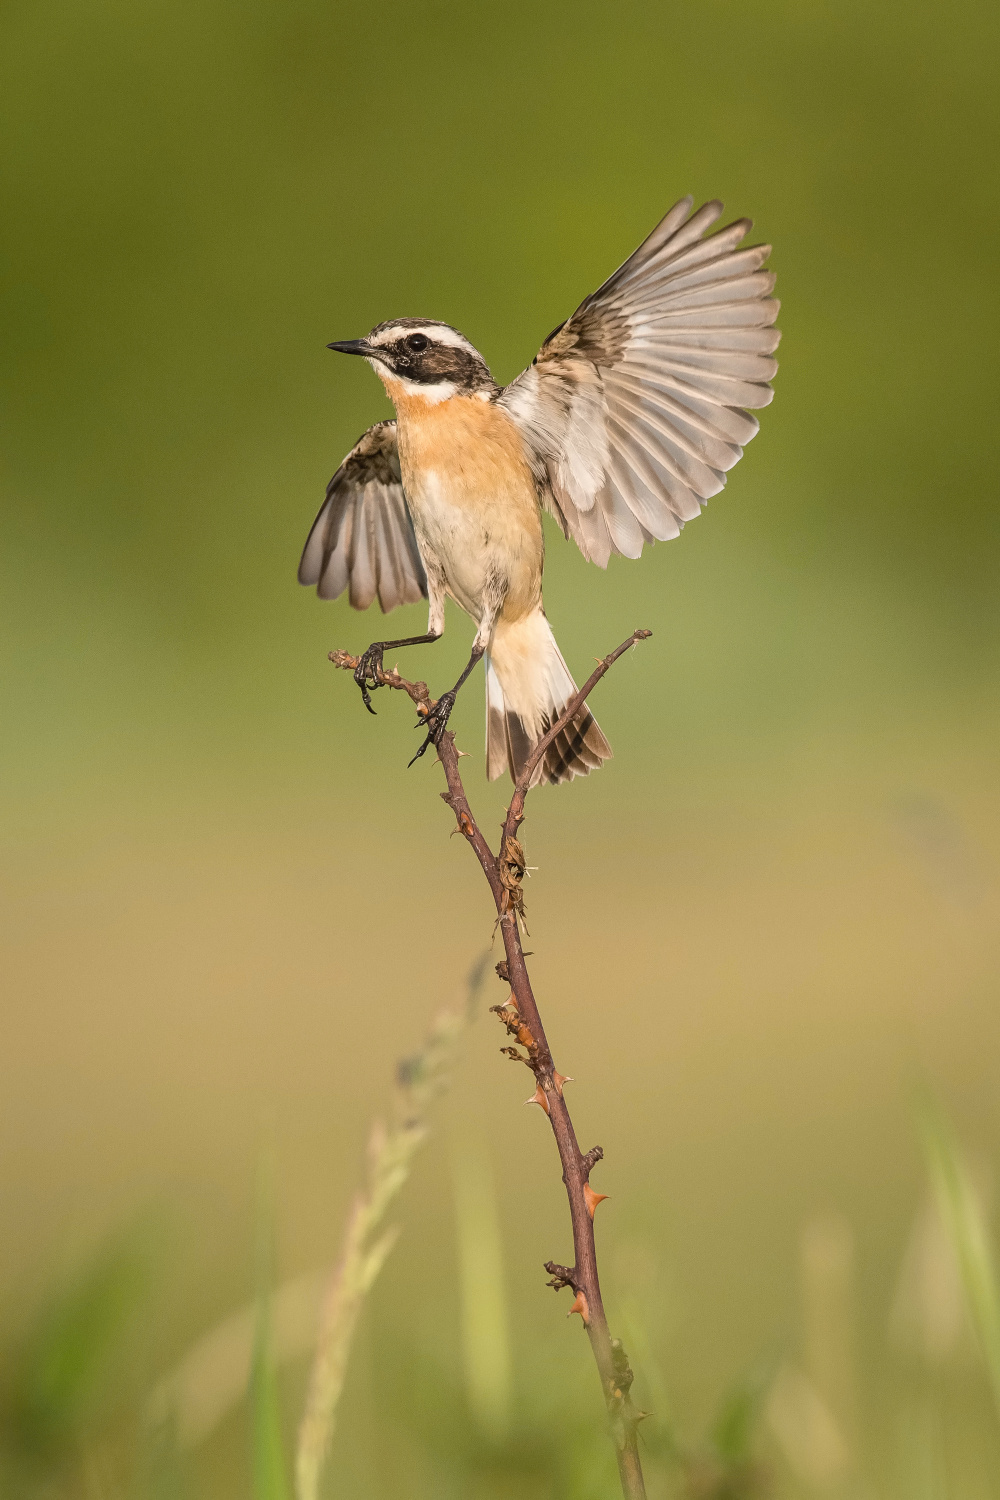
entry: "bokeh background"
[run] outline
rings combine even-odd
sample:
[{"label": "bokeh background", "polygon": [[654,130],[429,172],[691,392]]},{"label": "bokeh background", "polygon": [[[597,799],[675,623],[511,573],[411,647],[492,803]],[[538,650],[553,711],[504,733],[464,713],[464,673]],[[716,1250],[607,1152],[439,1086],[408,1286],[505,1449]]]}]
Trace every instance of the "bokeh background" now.
[{"label": "bokeh background", "polygon": [[[988,151],[998,32],[994,6],[859,0],[360,4],[350,0],[59,0],[45,6],[5,6],[0,91],[3,126],[3,859],[5,947],[0,1142],[4,1481],[11,1495],[138,1496],[163,1479],[142,1458],[148,1393],[199,1337],[254,1297],[258,1162],[272,1158],[279,1284],[333,1261],[373,1115],[386,1106],[396,1058],[411,1051],[492,937],[488,892],[437,797],[443,778],[429,759],[406,771],[415,743],[408,707],[381,694],[373,720],[325,653],[364,647],[383,625],[296,587],[296,559],[329,475],[358,433],[389,410],[375,377],[323,348],[396,314],[430,315],[461,326],[506,381],[683,193],[720,197],[773,245],[784,334],[775,402],[727,489],[678,540],[599,573],[550,532],[546,606],[576,675],[640,624],[655,634],[602,684],[593,702],[617,756],[598,777],[533,796],[525,831],[535,983],[585,1144],[601,1141],[599,1241],[613,1326],[634,1331],[654,1493],[716,1481],[672,1464],[661,1437],[668,1418],[698,1454],[726,1391],[764,1370],[755,1455],[776,1492],[988,1496],[1000,1481],[998,1422],[942,1247],[935,1251],[911,1091],[929,1084],[955,1122],[985,1196],[1000,1141],[1000,1025],[996,981],[1000,788],[997,776],[995,166]],[[328,1477],[328,1495],[613,1494],[600,1463],[566,1466],[601,1407],[584,1340],[539,1269],[570,1250],[554,1147],[485,1010],[465,1041],[463,1061],[397,1213],[404,1232],[361,1323]],[[476,1446],[462,1388],[461,1248],[477,1225],[504,1269],[492,1291],[511,1333],[511,1427]],[[190,1495],[250,1494],[249,1417],[238,1404],[181,1458]],[[24,1395],[25,1365],[74,1296],[82,1326],[53,1428]],[[455,719],[476,810],[495,828],[506,797],[482,775],[482,684],[464,692]],[[404,666],[443,686],[466,658],[472,625],[452,611],[444,644],[408,654]],[[280,1371],[290,1437],[305,1380],[303,1356]],[[392,617],[391,634],[424,629],[416,608]]]}]

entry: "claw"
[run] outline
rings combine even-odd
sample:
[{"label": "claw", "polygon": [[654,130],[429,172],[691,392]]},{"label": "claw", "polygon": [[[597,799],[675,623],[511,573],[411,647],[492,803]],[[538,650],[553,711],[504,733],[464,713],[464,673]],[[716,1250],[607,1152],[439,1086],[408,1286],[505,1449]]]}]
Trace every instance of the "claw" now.
[{"label": "claw", "polygon": [[428,736],[422,744],[412,759],[408,763],[407,769],[411,768],[415,762],[425,754],[426,750],[430,747],[433,742],[431,736]]},{"label": "claw", "polygon": [[383,643],[372,643],[362,655],[354,672],[354,679],[361,691],[364,706],[373,715],[377,714],[371,703],[370,690],[375,690],[382,685],[378,679],[383,670]]},{"label": "claw", "polygon": [[414,727],[427,729],[426,738],[408,765],[409,769],[432,745],[436,746],[447,725],[456,697],[454,690],[450,690],[443,695]]}]

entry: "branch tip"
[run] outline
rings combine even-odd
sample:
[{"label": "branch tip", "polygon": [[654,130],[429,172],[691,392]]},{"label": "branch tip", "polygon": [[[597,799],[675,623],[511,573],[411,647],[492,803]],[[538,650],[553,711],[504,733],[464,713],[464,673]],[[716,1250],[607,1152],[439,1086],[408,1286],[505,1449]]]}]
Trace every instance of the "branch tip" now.
[{"label": "branch tip", "polygon": [[571,700],[564,705],[562,713],[533,748],[519,773],[504,825],[504,837],[512,835],[523,818],[524,801],[533,779],[536,768],[549,748],[586,703],[587,696],[621,656],[639,641],[651,637],[652,631],[638,628],[608,656],[599,660],[595,670]]},{"label": "branch tip", "polygon": [[546,1262],[543,1267],[550,1275],[551,1279],[547,1284],[557,1291],[569,1286],[575,1291],[579,1290],[579,1282],[575,1267],[571,1268],[552,1262]]},{"label": "branch tip", "polygon": [[605,1157],[602,1146],[596,1146],[588,1151],[581,1159],[581,1165],[584,1177],[589,1179],[589,1174],[595,1165]]}]

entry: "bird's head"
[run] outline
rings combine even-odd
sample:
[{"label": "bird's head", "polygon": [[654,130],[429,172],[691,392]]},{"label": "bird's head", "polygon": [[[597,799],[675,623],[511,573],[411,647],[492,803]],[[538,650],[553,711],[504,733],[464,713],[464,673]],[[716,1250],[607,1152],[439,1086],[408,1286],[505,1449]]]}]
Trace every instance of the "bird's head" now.
[{"label": "bird's head", "polygon": [[400,397],[435,403],[457,396],[492,396],[497,388],[484,359],[470,342],[456,329],[442,322],[410,318],[402,318],[380,324],[364,338],[331,343],[329,349],[365,357],[381,378],[391,399],[398,402]]}]

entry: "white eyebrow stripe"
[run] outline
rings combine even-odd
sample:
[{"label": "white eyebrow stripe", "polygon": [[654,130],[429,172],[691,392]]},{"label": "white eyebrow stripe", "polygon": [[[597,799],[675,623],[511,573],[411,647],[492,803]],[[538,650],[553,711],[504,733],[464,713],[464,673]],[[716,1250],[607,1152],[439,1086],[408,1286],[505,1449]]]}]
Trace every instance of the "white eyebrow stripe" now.
[{"label": "white eyebrow stripe", "polygon": [[407,325],[391,324],[369,339],[374,348],[418,333],[422,334],[434,343],[477,352],[468,340],[457,330],[448,325],[428,324]]}]

